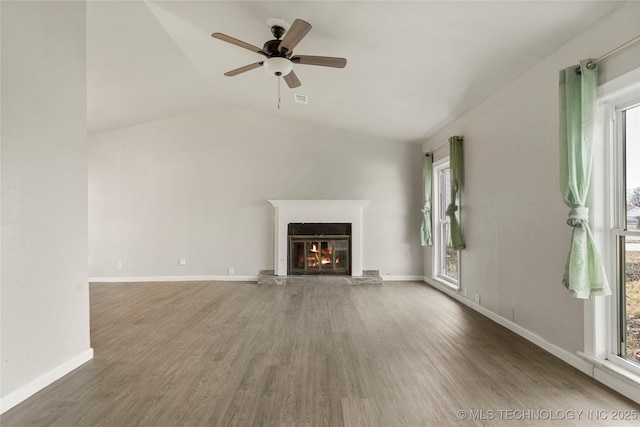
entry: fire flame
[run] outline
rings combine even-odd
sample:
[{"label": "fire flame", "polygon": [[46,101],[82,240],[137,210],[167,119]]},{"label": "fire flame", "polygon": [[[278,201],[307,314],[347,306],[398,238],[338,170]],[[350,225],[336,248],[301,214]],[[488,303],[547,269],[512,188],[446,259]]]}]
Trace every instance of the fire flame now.
[{"label": "fire flame", "polygon": [[334,262],[332,259],[334,253],[332,245],[320,246],[316,243],[310,243],[310,247],[308,249],[307,262],[307,266],[311,268],[317,268],[323,265],[340,264],[341,262],[340,258],[336,258]]}]

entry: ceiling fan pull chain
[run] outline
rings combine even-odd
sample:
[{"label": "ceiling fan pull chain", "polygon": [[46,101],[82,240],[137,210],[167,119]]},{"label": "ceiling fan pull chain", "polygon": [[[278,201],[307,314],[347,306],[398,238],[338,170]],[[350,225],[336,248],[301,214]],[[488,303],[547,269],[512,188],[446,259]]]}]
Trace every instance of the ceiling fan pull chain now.
[{"label": "ceiling fan pull chain", "polygon": [[280,104],[281,100],[280,93],[280,77],[277,77],[278,85],[277,83],[278,95],[278,103],[277,107],[279,111],[280,108]]}]

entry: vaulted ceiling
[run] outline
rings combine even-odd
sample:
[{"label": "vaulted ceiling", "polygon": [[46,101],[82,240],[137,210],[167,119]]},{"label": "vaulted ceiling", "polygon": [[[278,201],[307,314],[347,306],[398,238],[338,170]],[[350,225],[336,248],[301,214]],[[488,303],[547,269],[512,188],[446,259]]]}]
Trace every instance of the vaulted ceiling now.
[{"label": "vaulted ceiling", "polygon": [[[232,107],[246,108],[401,141],[421,142],[438,128],[481,102],[621,4],[608,1],[405,1],[255,1],[88,1],[87,8],[88,125],[90,134],[206,109]],[[234,77],[223,76],[224,72],[262,60],[260,55],[213,38],[210,33],[221,32],[260,47],[272,37],[267,21],[275,17],[290,23],[299,17],[314,27],[295,49],[295,54],[346,57],[349,63],[344,69],[299,65],[293,67],[303,86],[290,90],[283,82],[280,89],[281,102],[278,110],[278,81],[259,68]],[[294,94],[308,95],[308,105],[294,103]]]}]

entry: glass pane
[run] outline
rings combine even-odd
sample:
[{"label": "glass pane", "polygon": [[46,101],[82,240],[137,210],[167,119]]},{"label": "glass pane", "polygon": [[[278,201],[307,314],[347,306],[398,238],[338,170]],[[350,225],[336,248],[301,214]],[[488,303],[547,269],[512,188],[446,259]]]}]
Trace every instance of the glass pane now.
[{"label": "glass pane", "polygon": [[304,269],[305,265],[305,257],[304,242],[292,242],[291,247],[291,254],[292,268],[297,269]]},{"label": "glass pane", "polygon": [[446,267],[445,274],[456,281],[458,281],[458,251],[449,249],[447,249],[446,258]]},{"label": "glass pane", "polygon": [[320,246],[319,242],[309,242],[307,248],[308,246],[307,259],[307,269],[311,271],[318,270],[320,266]]},{"label": "glass pane", "polygon": [[440,212],[441,210],[442,219],[448,221],[448,218],[446,216],[446,211],[448,206],[451,202],[450,174],[450,169],[446,168],[441,171],[441,198],[442,202]]},{"label": "glass pane", "polygon": [[327,241],[322,241],[320,247],[320,266],[329,269],[333,268],[332,262],[333,248],[331,242]]},{"label": "glass pane", "polygon": [[444,238],[443,247],[445,252],[445,256],[443,258],[443,264],[442,268],[443,274],[447,277],[456,281],[458,281],[458,273],[459,251],[450,249],[446,247],[447,243],[449,239],[449,233],[450,231],[447,223],[443,229],[444,230],[443,234]]},{"label": "glass pane", "polygon": [[334,241],[334,248],[333,246],[335,257],[335,264],[337,268],[348,268],[348,240],[341,240],[339,241]]},{"label": "glass pane", "polygon": [[446,254],[447,250],[448,230],[448,223],[444,222],[441,222],[440,231],[440,241],[439,252],[440,258],[439,256],[440,262],[440,274],[446,276],[446,264],[447,258]]},{"label": "glass pane", "polygon": [[[640,234],[636,236],[631,235],[620,237],[623,241],[623,253],[624,267],[623,282],[620,287],[623,300],[620,310],[623,314],[621,318],[622,322],[621,329],[624,345],[621,346],[621,355],[633,361],[640,363]],[[624,165],[627,202],[626,207],[625,228],[630,231],[640,230],[640,106],[624,111]]]},{"label": "glass pane", "polygon": [[640,236],[620,236],[624,241],[624,281],[622,289],[624,301],[624,322],[623,329],[625,345],[622,350],[623,356],[640,363]]},{"label": "glass pane", "polygon": [[446,211],[451,201],[450,174],[450,167],[440,170],[439,177],[440,207],[439,211],[440,215],[440,234],[441,238],[440,243],[440,275],[448,279],[458,282],[459,278],[459,251],[449,249],[447,246],[450,239],[449,219],[446,215]]},{"label": "glass pane", "polygon": [[629,230],[635,230],[640,229],[640,106],[625,111],[624,115],[625,127],[625,139],[624,137],[625,151],[626,191],[627,196],[626,219],[626,228]]}]

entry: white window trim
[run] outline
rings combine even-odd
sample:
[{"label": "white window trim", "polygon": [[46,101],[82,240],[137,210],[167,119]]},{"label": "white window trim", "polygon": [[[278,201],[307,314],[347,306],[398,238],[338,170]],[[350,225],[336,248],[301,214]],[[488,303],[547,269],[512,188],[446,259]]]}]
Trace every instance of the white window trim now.
[{"label": "white window trim", "polygon": [[432,198],[433,202],[433,207],[432,212],[437,213],[434,217],[434,233],[433,237],[434,247],[432,260],[433,264],[432,279],[436,280],[440,283],[456,291],[460,290],[460,279],[459,281],[461,266],[459,252],[458,255],[458,281],[444,275],[442,269],[442,264],[440,243],[442,238],[441,229],[439,222],[441,208],[440,191],[440,182],[439,175],[441,170],[450,166],[450,159],[448,156],[434,162],[432,172],[433,194],[437,196]]},{"label": "white window trim", "polygon": [[616,173],[622,167],[617,145],[620,130],[618,126],[620,111],[638,103],[640,99],[640,67],[598,87],[598,114],[596,132],[603,137],[596,137],[592,182],[591,219],[594,238],[612,288],[613,295],[606,297],[595,297],[584,302],[584,352],[578,354],[598,368],[602,368],[610,375],[626,383],[640,384],[640,370],[636,365],[617,355],[619,334],[613,333],[617,328],[617,302],[619,298],[617,284],[618,272],[614,242],[618,233],[612,230],[617,218],[624,214],[619,211],[621,191],[608,191],[616,181]]}]

